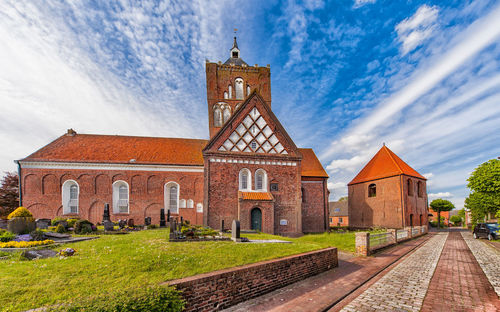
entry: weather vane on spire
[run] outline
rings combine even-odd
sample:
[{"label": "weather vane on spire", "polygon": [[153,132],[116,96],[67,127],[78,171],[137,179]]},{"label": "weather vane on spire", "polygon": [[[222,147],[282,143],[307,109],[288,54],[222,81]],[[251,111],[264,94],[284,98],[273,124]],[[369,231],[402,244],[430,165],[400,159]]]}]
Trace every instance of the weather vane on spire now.
[{"label": "weather vane on spire", "polygon": [[237,28],[234,28],[234,32],[235,36],[238,30]]}]

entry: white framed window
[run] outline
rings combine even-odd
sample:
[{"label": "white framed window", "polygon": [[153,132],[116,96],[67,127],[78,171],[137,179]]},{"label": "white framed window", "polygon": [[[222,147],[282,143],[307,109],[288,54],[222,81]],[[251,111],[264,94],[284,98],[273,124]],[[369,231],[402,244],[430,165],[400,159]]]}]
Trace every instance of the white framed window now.
[{"label": "white framed window", "polygon": [[196,210],[198,213],[202,213],[203,211],[203,205],[200,203],[199,202],[196,206]]},{"label": "white framed window", "polygon": [[181,199],[179,202],[179,208],[186,208],[186,201],[185,199]]},{"label": "white framed window", "polygon": [[242,190],[247,191],[251,189],[251,174],[249,170],[245,168],[243,169],[241,169],[239,173],[239,190]]},{"label": "white framed window", "polygon": [[244,83],[242,78],[236,78],[235,81],[235,91],[236,99],[243,99],[244,97],[243,91],[244,87]]},{"label": "white framed window", "polygon": [[232,99],[233,98],[232,93],[232,87],[230,84],[228,87],[228,95],[229,99]]},{"label": "white framed window", "polygon": [[179,196],[180,190],[179,185],[175,182],[167,182],[169,183],[165,184],[164,191],[165,210],[170,210],[171,213],[176,213],[176,215],[179,211]]},{"label": "white framed window", "polygon": [[113,184],[113,213],[129,213],[129,186],[127,182],[120,180],[119,181],[115,181]]},{"label": "white framed window", "polygon": [[260,191],[267,191],[267,175],[266,171],[262,169],[258,169],[255,174],[255,190]]},{"label": "white framed window", "polygon": [[250,85],[247,85],[247,97],[250,95],[251,91]]},{"label": "white framed window", "polygon": [[223,122],[224,124],[228,121],[231,116],[231,111],[229,107],[226,107],[223,112]]},{"label": "white framed window", "polygon": [[194,201],[192,199],[188,199],[187,202],[187,208],[194,208]]},{"label": "white framed window", "polygon": [[222,117],[222,113],[221,109],[217,107],[217,108],[214,109],[214,127],[222,127],[223,121]]},{"label": "white framed window", "polygon": [[228,93],[226,90],[224,93],[224,99],[228,99]]},{"label": "white framed window", "polygon": [[68,180],[63,183],[62,190],[62,194],[63,214],[79,214],[79,186],[77,182],[73,180]]}]

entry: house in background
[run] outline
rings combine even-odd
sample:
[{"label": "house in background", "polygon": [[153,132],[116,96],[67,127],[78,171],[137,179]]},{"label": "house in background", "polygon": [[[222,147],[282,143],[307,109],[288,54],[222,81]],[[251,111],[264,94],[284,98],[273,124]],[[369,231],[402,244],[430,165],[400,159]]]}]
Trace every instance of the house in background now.
[{"label": "house in background", "polygon": [[396,228],[402,228],[414,226],[427,225],[428,212],[427,203],[426,178],[420,174],[401,159],[384,144],[376,154],[348,185],[348,204],[349,226],[353,228],[369,228],[373,227]]},{"label": "house in background", "polygon": [[[453,211],[441,211],[440,214],[441,218],[444,218],[442,222],[442,224],[446,225],[447,227],[449,224],[449,220],[452,215],[453,215]],[[429,221],[437,222],[438,218],[437,219],[438,212],[434,211],[433,209],[429,208],[429,212],[432,216]]]},{"label": "house in background", "polygon": [[348,207],[348,202],[347,200],[343,200],[341,201],[329,202],[329,223],[330,227],[337,226],[349,226]]}]

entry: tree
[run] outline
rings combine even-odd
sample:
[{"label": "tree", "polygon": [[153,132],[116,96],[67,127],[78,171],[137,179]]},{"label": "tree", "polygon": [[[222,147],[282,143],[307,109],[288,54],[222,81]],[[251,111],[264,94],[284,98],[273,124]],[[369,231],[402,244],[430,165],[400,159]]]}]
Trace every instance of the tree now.
[{"label": "tree", "polygon": [[344,197],[341,197],[337,200],[340,202],[349,200],[348,199],[348,197],[346,196],[342,196]]},{"label": "tree", "polygon": [[500,215],[500,160],[496,159],[492,159],[482,164],[475,169],[467,180],[469,182],[467,186],[472,190],[469,196],[465,201],[465,205],[469,210],[470,208],[472,223],[475,224],[485,218],[486,215]]},{"label": "tree", "polygon": [[441,199],[436,199],[432,201],[430,205],[431,209],[432,209],[438,213],[438,221],[439,219],[438,226],[438,230],[440,227],[441,220],[440,217],[440,212],[443,211],[449,211],[455,208],[455,206],[449,200]]},{"label": "tree", "polygon": [[465,222],[465,209],[463,208],[458,211],[458,216],[463,220],[461,221]]},{"label": "tree", "polygon": [[451,216],[449,221],[451,222],[455,225],[457,225],[462,222],[462,218],[458,215],[454,215],[452,216]]},{"label": "tree", "polygon": [[18,177],[17,173],[10,172],[6,172],[0,183],[0,217],[5,217],[19,206],[19,188]]}]

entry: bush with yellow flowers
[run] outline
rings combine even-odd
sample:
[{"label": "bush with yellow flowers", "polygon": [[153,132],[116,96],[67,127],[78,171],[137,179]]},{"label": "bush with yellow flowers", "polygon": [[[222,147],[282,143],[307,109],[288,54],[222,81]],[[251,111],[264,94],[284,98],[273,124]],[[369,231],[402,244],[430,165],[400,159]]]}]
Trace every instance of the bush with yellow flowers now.
[{"label": "bush with yellow flowers", "polygon": [[13,218],[20,217],[29,218],[33,218],[33,216],[31,212],[26,208],[21,206],[16,209],[11,213],[7,217],[9,220]]},{"label": "bush with yellow flowers", "polygon": [[55,243],[54,242],[53,240],[44,240],[42,241],[11,241],[3,243],[0,243],[0,248],[27,248],[41,246],[51,244]]}]

